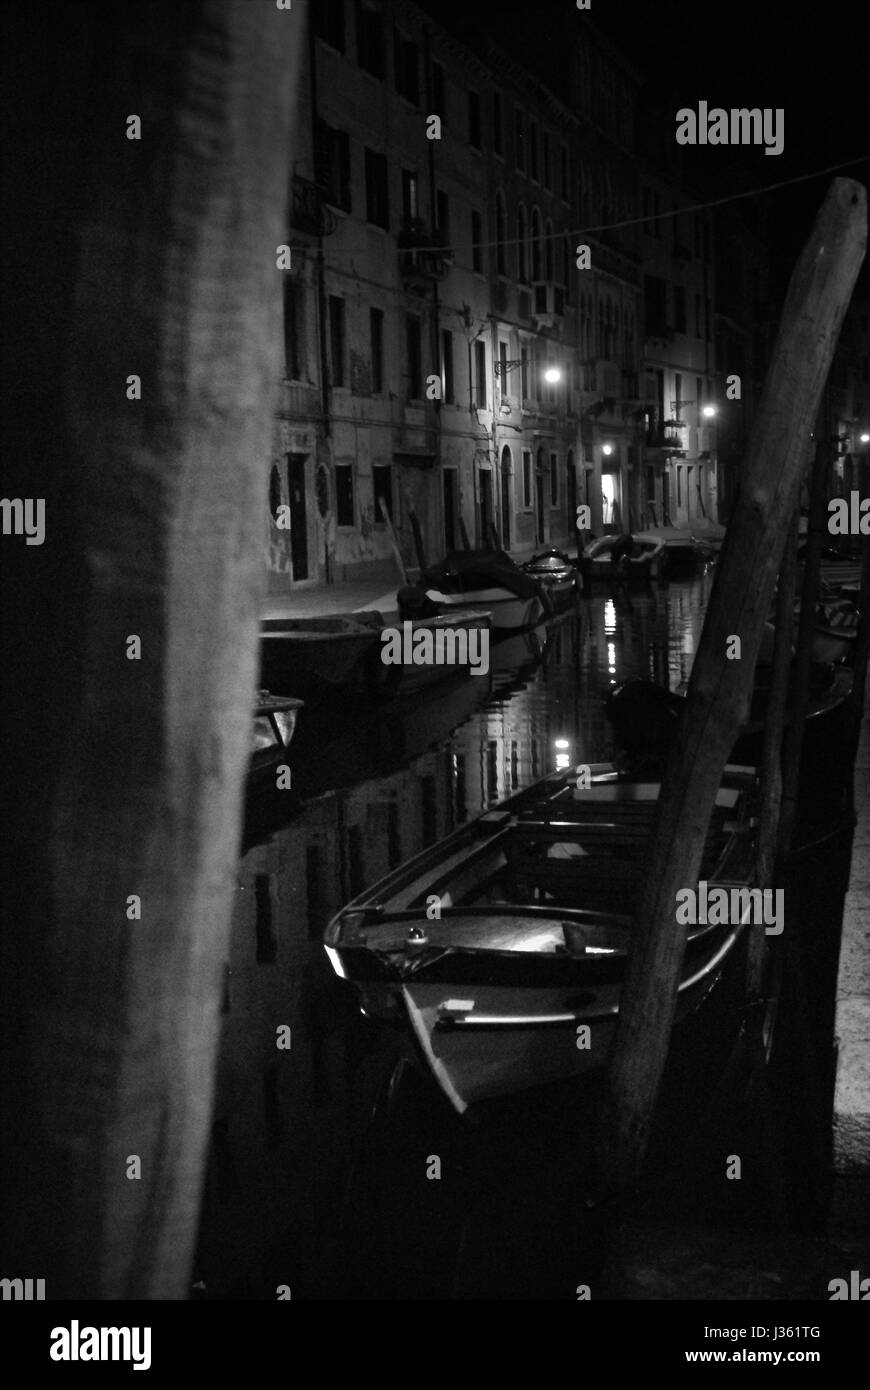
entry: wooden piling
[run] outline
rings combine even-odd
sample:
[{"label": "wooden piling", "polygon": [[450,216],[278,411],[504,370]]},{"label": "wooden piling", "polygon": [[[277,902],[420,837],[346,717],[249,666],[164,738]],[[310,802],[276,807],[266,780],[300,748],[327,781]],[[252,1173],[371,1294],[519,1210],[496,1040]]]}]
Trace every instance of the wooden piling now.
[{"label": "wooden piling", "polygon": [[[678,736],[666,769],[649,861],[650,871],[640,904],[613,1047],[607,1063],[596,1150],[600,1182],[606,1188],[629,1188],[637,1179],[644,1158],[671,1032],[679,973],[685,946],[685,929],[675,921],[676,892],[696,882],[709,820],[728,756],[749,709],[754,669],[785,542],[787,520],[795,509],[806,447],[841,326],[866,248],[866,189],[854,180],[834,180],[792,277],[748,453],[744,477],[723,548]],[[735,635],[741,640],[740,660],[726,656]]]}]

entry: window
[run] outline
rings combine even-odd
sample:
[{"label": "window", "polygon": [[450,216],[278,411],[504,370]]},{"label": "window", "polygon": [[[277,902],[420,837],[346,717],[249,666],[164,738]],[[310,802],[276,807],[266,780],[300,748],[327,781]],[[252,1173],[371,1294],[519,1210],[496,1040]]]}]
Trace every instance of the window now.
[{"label": "window", "polygon": [[357,17],[357,53],[359,66],[368,73],[380,79],[385,77],[385,53],[383,16],[358,0],[356,13]]},{"label": "window", "polygon": [[663,278],[652,276],[644,276],[644,292],[646,328],[648,334],[660,335],[664,332],[666,325],[666,285]]},{"label": "window", "polygon": [[451,404],[455,403],[453,344],[453,333],[448,330],[443,330],[441,336],[441,372],[443,399],[445,403]]},{"label": "window", "polygon": [[409,222],[418,217],[418,182],[417,173],[402,169],[402,212],[404,221]]},{"label": "window", "polygon": [[551,282],[555,280],[554,265],[555,243],[552,222],[548,220],[545,225],[544,250],[545,276],[546,280]]},{"label": "window", "polygon": [[350,146],[347,132],[332,128],[324,122],[318,122],[317,137],[317,165],[318,181],[323,189],[327,202],[344,211],[351,211],[350,165]]},{"label": "window", "polygon": [[302,285],[289,274],[285,272],[283,282],[285,379],[298,380],[302,378],[304,327],[303,313],[304,307],[304,294]]},{"label": "window", "polygon": [[486,408],[488,399],[486,379],[486,350],[484,341],[476,340],[473,345],[473,358],[474,376],[472,389],[473,393],[472,404],[478,408]]},{"label": "window", "polygon": [[555,508],[558,504],[558,457],[555,452],[551,452],[549,456],[550,472],[550,506]]},{"label": "window", "polygon": [[372,307],[370,311],[370,345],[371,367],[371,388],[374,395],[384,391],[383,370],[383,336],[384,314],[382,310]]},{"label": "window", "polygon": [[532,452],[524,449],[522,456],[523,508],[530,509],[532,505]]},{"label": "window", "polygon": [[506,218],[505,201],[503,193],[499,190],[496,195],[495,208],[496,271],[500,275],[507,276],[507,260],[505,240],[506,234]]},{"label": "window", "polygon": [[345,332],[344,301],[341,297],[329,295],[328,302],[331,378],[333,388],[345,386],[344,352]]},{"label": "window", "polygon": [[415,105],[419,103],[419,70],[417,45],[411,40],[405,38],[397,28],[394,32],[395,77],[396,92]]},{"label": "window", "polygon": [[492,96],[492,124],[493,150],[496,155],[503,156],[502,102],[500,93],[494,92]]},{"label": "window", "polygon": [[421,319],[415,315],[410,314],[406,316],[406,345],[408,369],[407,396],[408,400],[416,400],[421,398],[423,394],[422,375],[422,340]]},{"label": "window", "polygon": [[340,527],[353,527],[355,523],[353,468],[351,464],[335,464],[336,521],[336,525]]},{"label": "window", "polygon": [[546,132],[542,132],[542,180],[545,188],[550,189],[552,185],[551,146],[550,136]]},{"label": "window", "polygon": [[674,418],[679,419],[682,407],[682,373],[675,373],[675,395]]},{"label": "window", "polygon": [[711,336],[711,302],[708,296],[705,300],[705,339],[709,340]]},{"label": "window", "polygon": [[674,286],[674,327],[676,332],[683,333],[687,332],[686,299],[686,292],[684,287],[680,286]]},{"label": "window", "polygon": [[525,123],[523,113],[518,110],[515,113],[515,134],[516,156],[516,167],[525,172],[526,162],[525,129]]},{"label": "window", "polygon": [[272,518],[277,522],[279,509],[282,499],[281,475],[277,466],[273,466],[270,473],[269,494],[269,507]]},{"label": "window", "polygon": [[568,148],[563,144],[560,149],[560,162],[561,178],[560,195],[563,201],[568,202],[570,185],[569,157]]},{"label": "window", "polygon": [[700,215],[696,213],[693,218],[693,231],[694,255],[697,259],[701,257],[701,228]]},{"label": "window", "polygon": [[446,192],[439,189],[436,193],[436,214],[435,218],[436,230],[443,239],[446,246],[450,244],[450,225],[449,202]]},{"label": "window", "polygon": [[480,95],[474,91],[468,91],[468,133],[470,145],[476,149],[482,149],[481,110]]},{"label": "window", "polygon": [[319,0],[314,7],[313,21],[315,33],[340,52],[345,52],[345,33],[344,0]]},{"label": "window", "polygon": [[701,296],[697,294],[695,296],[695,336],[699,338],[703,337],[702,321]]},{"label": "window", "polygon": [[500,392],[502,399],[510,395],[509,384],[508,365],[508,349],[507,344],[503,341],[499,341],[499,374]]},{"label": "window", "polygon": [[380,503],[382,498],[386,507],[390,520],[393,521],[392,465],[373,465],[372,472],[374,514],[376,524],[384,524]]},{"label": "window", "polygon": [[527,238],[528,234],[526,213],[524,205],[520,203],[517,213],[517,245],[518,267],[518,280],[524,284],[528,284],[527,253]]},{"label": "window", "polygon": [[482,230],[482,218],[479,212],[472,210],[471,217],[472,261],[472,270],[478,273],[483,273]]},{"label": "window", "polygon": [[447,124],[445,70],[441,63],[433,61],[431,65],[431,93],[434,113],[439,115],[443,124]]},{"label": "window", "polygon": [[542,257],[542,234],[540,211],[535,207],[532,212],[531,251],[531,273],[533,282],[539,281],[543,278]]},{"label": "window", "polygon": [[525,400],[529,398],[529,366],[528,349],[522,346],[520,354],[521,389],[522,399]]},{"label": "window", "polygon": [[389,209],[387,163],[385,155],[374,152],[365,148],[366,212],[367,221],[386,230],[389,226]]},{"label": "window", "polygon": [[537,124],[531,120],[529,127],[529,154],[530,174],[531,178],[537,181],[539,178],[539,133]]}]

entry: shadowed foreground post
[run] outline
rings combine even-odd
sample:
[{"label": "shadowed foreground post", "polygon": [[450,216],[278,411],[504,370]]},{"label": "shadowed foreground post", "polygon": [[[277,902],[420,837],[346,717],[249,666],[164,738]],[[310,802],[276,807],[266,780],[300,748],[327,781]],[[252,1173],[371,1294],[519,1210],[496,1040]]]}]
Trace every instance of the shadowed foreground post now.
[{"label": "shadowed foreground post", "polygon": [[[3,1274],[45,1277],[47,1298],[186,1298],[210,1121],[219,1015],[255,684],[266,478],[280,339],[280,283],[275,248],[285,240],[291,117],[307,9],[233,0],[191,0],[103,6],[85,1],[55,16],[38,7],[8,7],[8,207],[16,209],[23,229],[6,261],[7,309],[17,331],[5,383],[14,403],[5,424],[11,475],[21,494],[46,498],[46,544],[16,551],[6,600],[17,720],[12,726],[12,860],[21,893],[17,917],[4,929]],[[141,401],[127,399],[129,375],[141,377]],[[126,138],[131,114],[141,117],[142,140]],[[130,635],[141,639],[141,659],[126,659]],[[132,894],[141,900],[141,919],[126,912]],[[140,1158],[141,1178],[127,1177],[130,1157]]]},{"label": "shadowed foreground post", "polygon": [[[748,715],[755,665],[785,542],[787,522],[794,510],[809,437],[839,332],[864,255],[866,243],[866,190],[853,180],[833,181],[791,280],[738,495],[719,564],[677,740],[665,771],[645,884],[605,1082],[605,1095],[597,1141],[597,1163],[605,1186],[619,1190],[636,1182],[643,1159],[668,1048],[686,929],[675,921],[676,892],[697,883],[706,831],[723,770],[739,729]],[[732,633],[741,636],[742,660],[728,660],[725,646]]]}]

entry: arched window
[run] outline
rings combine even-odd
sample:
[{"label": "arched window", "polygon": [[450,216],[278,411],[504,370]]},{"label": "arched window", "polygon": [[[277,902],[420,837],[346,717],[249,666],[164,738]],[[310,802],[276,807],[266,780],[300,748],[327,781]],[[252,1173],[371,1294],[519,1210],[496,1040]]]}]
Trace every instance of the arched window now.
[{"label": "arched window", "polygon": [[502,190],[497,191],[495,203],[495,229],[496,251],[496,265],[497,273],[501,275],[507,275],[507,261],[505,241],[506,237],[506,218],[505,199]]},{"label": "arched window", "polygon": [[553,223],[548,219],[545,225],[545,242],[544,247],[545,269],[545,276],[546,280],[552,282],[555,278],[555,271],[554,267],[555,255],[555,245],[553,235]]},{"label": "arched window", "polygon": [[532,282],[540,281],[543,277],[542,272],[542,234],[541,217],[538,208],[534,207],[532,212],[531,259]]},{"label": "arched window", "polygon": [[517,216],[517,253],[518,279],[520,283],[527,284],[528,280],[527,245],[528,231],[526,211],[523,203],[518,205]]}]

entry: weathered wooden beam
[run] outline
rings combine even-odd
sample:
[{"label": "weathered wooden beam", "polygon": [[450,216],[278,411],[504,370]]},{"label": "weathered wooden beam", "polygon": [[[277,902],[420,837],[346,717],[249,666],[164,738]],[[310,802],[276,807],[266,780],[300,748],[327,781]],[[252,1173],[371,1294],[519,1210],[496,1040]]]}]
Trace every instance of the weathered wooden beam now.
[{"label": "weathered wooden beam", "polygon": [[[841,325],[867,245],[866,190],[857,182],[839,178],[833,182],[792,276],[746,462],[745,474],[719,562],[714,588],[693,670],[680,730],[663,780],[657,824],[649,856],[650,870],[638,912],[636,942],[630,957],[613,1048],[607,1063],[596,1150],[599,1169],[608,1186],[627,1187],[637,1179],[644,1156],[669,1042],[686,929],[675,922],[676,892],[696,882],[710,814],[728,755],[749,710],[754,668],[784,546],[787,522],[794,509],[808,440]],[[741,640],[740,660],[727,658],[733,636]]]}]

